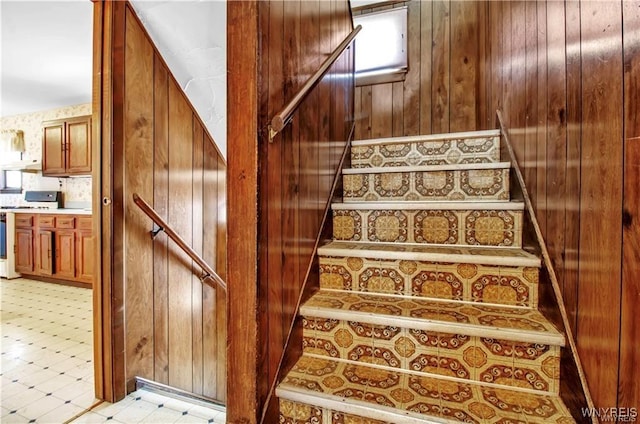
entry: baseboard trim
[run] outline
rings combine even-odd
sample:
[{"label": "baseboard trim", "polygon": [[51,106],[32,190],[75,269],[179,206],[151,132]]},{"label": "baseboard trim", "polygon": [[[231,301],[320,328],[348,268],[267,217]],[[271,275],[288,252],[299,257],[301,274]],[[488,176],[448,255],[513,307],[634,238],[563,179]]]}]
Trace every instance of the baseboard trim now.
[{"label": "baseboard trim", "polygon": [[160,383],[136,376],[135,379],[136,390],[143,389],[166,396],[180,400],[182,400],[226,413],[226,406],[222,403],[209,398]]}]

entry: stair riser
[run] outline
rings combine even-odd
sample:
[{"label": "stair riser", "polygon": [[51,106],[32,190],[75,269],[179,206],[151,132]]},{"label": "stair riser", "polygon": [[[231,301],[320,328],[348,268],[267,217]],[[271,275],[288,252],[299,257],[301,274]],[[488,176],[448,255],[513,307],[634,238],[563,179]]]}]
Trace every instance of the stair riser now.
[{"label": "stair riser", "polygon": [[303,353],[324,356],[356,363],[371,364],[421,373],[442,375],[466,381],[474,381],[512,387],[518,387],[547,392],[558,393],[559,379],[560,347],[552,345],[512,341],[386,326],[377,326],[354,321],[336,320],[303,316]]},{"label": "stair riser", "polygon": [[400,242],[457,245],[474,245],[520,247],[522,242],[522,210],[381,210],[333,209],[333,236],[335,240],[382,242]]},{"label": "stair riser", "polygon": [[343,174],[344,202],[352,201],[427,200],[509,200],[509,169],[483,169],[481,170],[454,170],[427,172],[378,173],[372,174]]},{"label": "stair riser", "polygon": [[353,146],[351,150],[351,167],[358,168],[396,166],[416,166],[431,165],[500,162],[499,136],[477,138],[473,137],[458,139],[421,141],[387,144],[377,144]]},{"label": "stair riser", "polygon": [[496,266],[469,264],[458,264],[396,260],[387,260],[351,257],[320,257],[320,287],[324,289],[333,289],[392,294],[430,298],[530,307],[537,308],[539,268]]},{"label": "stair riser", "polygon": [[279,424],[299,424],[303,423],[324,424],[392,424],[387,422],[366,418],[324,408],[297,402],[290,401],[285,399],[279,399],[279,405],[280,409]]}]

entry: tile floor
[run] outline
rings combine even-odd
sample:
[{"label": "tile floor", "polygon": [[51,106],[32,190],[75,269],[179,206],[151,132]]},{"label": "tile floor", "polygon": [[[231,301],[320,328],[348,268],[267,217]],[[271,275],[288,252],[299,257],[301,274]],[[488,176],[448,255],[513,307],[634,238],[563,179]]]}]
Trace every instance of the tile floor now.
[{"label": "tile floor", "polygon": [[94,399],[92,316],[92,295],[90,290],[20,278],[12,280],[0,279],[1,318],[0,335],[1,378],[0,393],[0,422],[5,423],[143,423],[225,423],[225,415],[223,411],[189,403],[145,390],[141,390],[131,393],[120,402],[112,404]]}]

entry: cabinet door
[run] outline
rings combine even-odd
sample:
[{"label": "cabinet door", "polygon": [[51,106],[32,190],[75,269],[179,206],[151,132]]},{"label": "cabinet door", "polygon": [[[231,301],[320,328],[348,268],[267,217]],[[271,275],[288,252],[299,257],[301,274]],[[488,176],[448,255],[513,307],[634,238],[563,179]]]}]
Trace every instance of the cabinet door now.
[{"label": "cabinet door", "polygon": [[51,121],[43,124],[44,126],[43,130],[42,165],[43,169],[42,171],[43,175],[62,175],[66,173],[64,144],[65,142],[65,125],[63,121]]},{"label": "cabinet door", "polygon": [[38,274],[50,276],[52,275],[54,270],[53,265],[54,248],[53,241],[53,235],[52,231],[44,230],[39,230],[37,234],[37,250],[36,248],[37,256],[37,270]]},{"label": "cabinet door", "polygon": [[76,278],[80,281],[92,283],[93,279],[94,260],[93,255],[93,239],[91,231],[78,231],[76,239]]},{"label": "cabinet door", "polygon": [[71,279],[75,278],[75,231],[71,230],[56,230],[55,235],[55,260],[56,258],[55,276],[60,278]]},{"label": "cabinet door", "polygon": [[16,228],[15,233],[15,271],[21,273],[34,273],[33,248],[33,229]]},{"label": "cabinet door", "polygon": [[66,144],[65,144],[67,164],[67,173],[77,175],[91,173],[91,122],[90,117],[82,117],[68,120],[66,126]]}]

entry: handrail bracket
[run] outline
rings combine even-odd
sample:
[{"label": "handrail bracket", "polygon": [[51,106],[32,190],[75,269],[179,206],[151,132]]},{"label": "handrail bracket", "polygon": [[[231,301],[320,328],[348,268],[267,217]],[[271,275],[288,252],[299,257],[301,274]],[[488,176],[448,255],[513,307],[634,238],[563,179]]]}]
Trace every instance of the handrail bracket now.
[{"label": "handrail bracket", "polygon": [[268,125],[269,135],[269,143],[273,143],[275,137],[278,133],[279,132],[275,130],[271,124]]},{"label": "handrail bracket", "polygon": [[159,233],[164,231],[164,228],[161,226],[155,223],[153,224],[153,228],[150,232],[151,238],[153,239],[157,238],[156,237]]},{"label": "handrail bracket", "polygon": [[185,242],[185,241],[148,203],[137,194],[133,192],[133,202],[153,221],[154,226],[150,233],[153,240],[160,232],[164,231],[170,239],[174,241],[201,269],[202,273],[199,279],[203,282],[208,281],[211,285],[219,287],[226,292],[227,287],[226,283],[204,259]]}]

